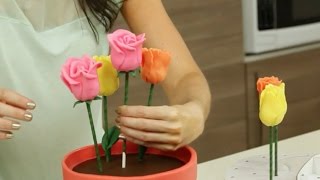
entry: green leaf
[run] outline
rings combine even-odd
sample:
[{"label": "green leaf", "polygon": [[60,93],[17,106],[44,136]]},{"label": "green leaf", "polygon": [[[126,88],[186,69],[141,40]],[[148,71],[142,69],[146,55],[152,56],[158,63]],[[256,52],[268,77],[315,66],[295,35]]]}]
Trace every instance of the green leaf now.
[{"label": "green leaf", "polygon": [[139,75],[140,73],[140,68],[138,68],[134,70],[129,72],[131,76],[136,77],[138,73]]},{"label": "green leaf", "polygon": [[92,100],[87,100],[89,101],[85,101],[85,103],[91,105]]},{"label": "green leaf", "polygon": [[[91,104],[92,100],[85,101],[80,101],[80,100],[76,102],[75,102],[73,106],[74,109],[76,106],[77,105],[83,103]],[[98,96],[96,96],[93,100],[101,100],[102,98]]]},{"label": "green leaf", "polygon": [[73,108],[77,107],[76,106],[76,105],[86,102],[84,101],[78,101],[74,103]]},{"label": "green leaf", "polygon": [[123,74],[127,74],[126,73],[125,71],[118,71],[118,74],[119,76]]},{"label": "green leaf", "polygon": [[102,143],[101,143],[104,150],[105,152],[106,150],[107,149],[109,140],[107,138],[107,133],[104,133],[103,137],[102,138]]},{"label": "green leaf", "polygon": [[130,71],[129,73],[132,77],[136,77],[136,71]]},{"label": "green leaf", "polygon": [[110,149],[114,143],[115,144],[118,140],[118,138],[120,134],[120,132],[119,128],[118,128],[115,126],[113,126],[113,127],[109,129],[109,143],[107,147],[107,149]]},{"label": "green leaf", "polygon": [[92,100],[101,100],[103,99],[99,96],[97,96]]}]

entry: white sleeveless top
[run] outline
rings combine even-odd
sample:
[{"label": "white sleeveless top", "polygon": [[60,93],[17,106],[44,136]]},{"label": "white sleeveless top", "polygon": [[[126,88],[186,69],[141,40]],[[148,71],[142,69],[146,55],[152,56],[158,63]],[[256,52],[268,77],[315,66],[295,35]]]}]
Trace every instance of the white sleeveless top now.
[{"label": "white sleeveless top", "polygon": [[[107,53],[108,47],[102,25],[97,25],[100,42],[96,43],[92,32],[78,4],[74,4],[79,0],[0,0],[0,87],[12,89],[34,100],[38,106],[33,112],[34,117],[32,122],[28,123],[21,122],[22,126],[19,131],[14,132],[14,138],[10,140],[0,141],[0,180],[62,180],[61,163],[64,155],[74,149],[93,143],[89,122],[85,106],[81,104],[72,109],[75,99],[59,78],[60,68],[68,56],[81,56],[85,54],[93,55]],[[94,118],[99,119],[100,104],[96,101],[92,106]],[[101,142],[101,136],[103,132],[100,121],[95,123],[99,142]]]}]

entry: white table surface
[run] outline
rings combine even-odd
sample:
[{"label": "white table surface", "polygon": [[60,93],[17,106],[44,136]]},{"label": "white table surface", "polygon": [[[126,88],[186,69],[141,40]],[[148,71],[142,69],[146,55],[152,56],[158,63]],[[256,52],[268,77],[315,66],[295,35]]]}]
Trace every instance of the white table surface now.
[{"label": "white table surface", "polygon": [[[228,169],[238,161],[245,158],[252,156],[268,154],[269,152],[269,146],[265,145],[260,147],[248,150],[227,156],[198,164],[198,176],[197,180],[224,180],[224,177]],[[295,154],[299,155],[306,154],[320,154],[320,130],[315,131],[288,139],[280,141],[278,147],[278,151],[279,155],[284,154]]]}]

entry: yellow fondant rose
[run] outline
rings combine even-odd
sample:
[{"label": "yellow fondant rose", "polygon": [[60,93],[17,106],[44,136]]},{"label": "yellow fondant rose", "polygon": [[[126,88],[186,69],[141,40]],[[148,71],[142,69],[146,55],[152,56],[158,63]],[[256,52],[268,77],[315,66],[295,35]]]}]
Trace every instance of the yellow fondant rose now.
[{"label": "yellow fondant rose", "polygon": [[261,91],[260,98],[260,110],[259,115],[261,122],[267,126],[275,126],[281,123],[287,110],[287,104],[285,94],[285,84],[281,83],[279,86],[271,84],[268,84],[262,92]]},{"label": "yellow fondant rose", "polygon": [[100,88],[99,95],[105,96],[109,96],[113,94],[119,87],[119,80],[118,76],[117,71],[112,65],[110,56],[94,56],[93,59],[98,62],[102,64],[102,65],[97,71],[99,80]]}]

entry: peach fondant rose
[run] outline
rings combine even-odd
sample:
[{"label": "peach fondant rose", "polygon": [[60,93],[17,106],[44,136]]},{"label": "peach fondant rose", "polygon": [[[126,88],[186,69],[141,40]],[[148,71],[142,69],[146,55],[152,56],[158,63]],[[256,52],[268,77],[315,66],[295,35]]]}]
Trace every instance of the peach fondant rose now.
[{"label": "peach fondant rose", "polygon": [[108,38],[111,50],[110,54],[113,66],[119,71],[123,71],[125,72],[132,71],[136,69],[140,66],[141,62],[142,54],[142,47],[143,43],[145,40],[145,34],[142,34],[137,36],[134,34],[126,30],[121,29],[112,33],[107,36]]},{"label": "peach fondant rose", "polygon": [[168,52],[157,49],[149,49],[143,48],[142,60],[141,69],[141,76],[143,80],[147,82],[152,84],[156,84],[164,80],[165,79],[170,61],[170,55]]},{"label": "peach fondant rose", "polygon": [[91,58],[90,57],[85,55],[81,58],[72,57],[68,59],[65,63],[62,68],[60,77],[75,97],[77,99],[81,101],[85,101],[94,99],[98,94],[99,92],[99,83],[97,74],[97,70],[101,65],[101,63],[96,62]]},{"label": "peach fondant rose", "polygon": [[278,86],[283,82],[277,77],[272,76],[270,77],[259,78],[257,82],[257,89],[260,94],[263,90],[264,90],[266,85],[271,84],[276,85],[274,86]]}]

